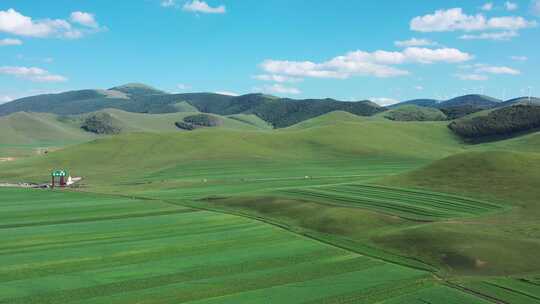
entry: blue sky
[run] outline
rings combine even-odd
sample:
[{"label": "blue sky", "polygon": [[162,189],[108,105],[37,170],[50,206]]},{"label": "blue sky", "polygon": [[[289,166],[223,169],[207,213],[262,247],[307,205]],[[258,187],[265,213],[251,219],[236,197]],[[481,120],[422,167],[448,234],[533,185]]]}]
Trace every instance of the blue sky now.
[{"label": "blue sky", "polygon": [[260,92],[297,98],[330,97],[345,100],[374,99],[381,103],[414,98],[447,98],[468,93],[484,93],[500,98],[527,95],[530,89],[536,96],[540,90],[540,0],[488,1],[407,1],[285,0],[253,1],[231,0],[134,0],[128,1],[80,0],[37,1],[3,0],[0,4],[0,102],[35,94],[87,88],[106,88],[129,82],[141,82],[172,92],[226,92],[237,94]]}]

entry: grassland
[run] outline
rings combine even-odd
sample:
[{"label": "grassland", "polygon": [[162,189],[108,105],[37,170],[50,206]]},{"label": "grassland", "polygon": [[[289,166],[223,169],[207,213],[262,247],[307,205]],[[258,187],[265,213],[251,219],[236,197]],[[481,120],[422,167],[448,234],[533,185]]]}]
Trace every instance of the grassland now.
[{"label": "grassland", "polygon": [[414,292],[430,293],[427,299],[439,296],[468,299],[475,303],[483,302],[459,291],[438,286],[429,273],[388,263],[315,241],[257,221],[230,215],[192,209],[157,200],[145,200],[79,193],[2,189],[0,193],[4,199],[0,202],[2,218],[0,256],[3,266],[0,272],[0,303],[185,303],[249,303],[269,301],[275,303],[340,303],[344,301],[370,303],[385,301],[404,296],[415,300]]},{"label": "grassland", "polygon": [[[107,302],[130,303],[135,299],[145,302],[244,303],[264,302],[305,303],[482,303],[509,301],[516,293],[505,288],[485,288],[491,283],[516,285],[518,293],[526,289],[531,302],[539,295],[534,286],[540,266],[535,257],[540,250],[537,200],[540,178],[537,134],[481,145],[465,145],[442,122],[398,122],[334,112],[282,130],[256,130],[212,129],[183,132],[130,133],[100,139],[33,158],[1,163],[0,181],[46,181],[50,168],[66,168],[85,179],[78,189],[87,193],[57,193],[2,190],[4,226],[0,230],[8,241],[0,261],[22,266],[8,275],[27,274],[9,283],[4,303],[35,301],[97,303]],[[79,270],[67,262],[78,254],[84,258]],[[64,289],[56,288],[54,282],[67,282]],[[110,262],[105,258],[110,255],[119,259]],[[305,260],[295,262],[303,253]]]},{"label": "grassland", "polygon": [[[44,113],[33,113],[19,112],[0,118],[0,157],[28,157],[47,150],[52,150],[86,142],[99,138],[101,137],[93,133],[84,131],[81,127],[86,118],[95,113],[66,116]],[[195,114],[197,112],[183,112],[168,114],[151,114],[133,113],[115,109],[106,109],[96,113],[105,113],[112,118],[115,127],[123,134],[141,132],[152,133],[175,132],[181,131],[175,126],[175,122],[181,120],[185,117]],[[270,125],[254,115],[240,114],[229,117],[222,117],[224,123],[218,128],[244,130],[249,131],[271,129]]]}]

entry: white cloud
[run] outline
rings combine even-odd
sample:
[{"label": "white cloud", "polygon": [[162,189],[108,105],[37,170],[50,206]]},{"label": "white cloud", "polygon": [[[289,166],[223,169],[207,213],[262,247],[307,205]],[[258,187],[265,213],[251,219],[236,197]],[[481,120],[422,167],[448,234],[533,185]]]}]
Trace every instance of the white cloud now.
[{"label": "white cloud", "polygon": [[88,27],[94,28],[98,28],[100,26],[99,25],[95,19],[95,15],[90,13],[77,11],[76,12],[72,12],[70,18],[71,22],[79,24]]},{"label": "white cloud", "polygon": [[66,82],[68,79],[64,76],[52,74],[48,71],[40,68],[34,67],[7,66],[0,66],[0,74],[15,76],[15,77],[20,78],[26,79],[35,82]]},{"label": "white cloud", "polygon": [[518,9],[518,4],[514,2],[506,1],[505,4],[505,9],[509,11],[513,11]]},{"label": "white cloud", "polygon": [[462,80],[481,81],[489,80],[488,79],[488,77],[484,75],[476,74],[457,74],[454,76]]},{"label": "white cloud", "polygon": [[369,100],[381,106],[387,106],[399,103],[399,101],[392,98],[380,97],[371,97],[373,98],[369,98]]},{"label": "white cloud", "polygon": [[408,48],[403,52],[410,62],[429,63],[441,62],[452,63],[464,62],[472,59],[474,57],[469,54],[453,48],[432,49],[424,48]]},{"label": "white cloud", "polygon": [[519,36],[519,33],[516,31],[503,31],[501,32],[495,32],[476,34],[466,34],[459,37],[459,39],[466,40],[485,40],[502,41],[506,41],[510,40],[515,37]]},{"label": "white cloud", "polygon": [[[48,19],[34,20],[30,17],[24,15],[13,9],[9,9],[4,11],[0,11],[0,31],[14,35],[38,38],[46,38],[51,37],[72,39],[76,39],[81,37],[88,33],[92,33],[97,31],[97,27],[91,30],[85,30],[76,28],[70,23],[63,19]],[[88,18],[89,13],[76,12],[72,14],[72,21],[79,24],[92,27],[92,23]],[[92,19],[97,26],[97,23],[92,15]]]},{"label": "white cloud", "polygon": [[294,95],[301,94],[301,91],[297,88],[293,87],[285,86],[281,84],[275,84],[271,85],[266,85],[261,88],[258,87],[254,88],[254,91],[260,91],[264,93],[273,94],[273,93],[278,94]]},{"label": "white cloud", "polygon": [[490,11],[492,10],[494,6],[492,2],[488,2],[481,6],[481,10],[486,11]]},{"label": "white cloud", "polygon": [[11,101],[14,99],[9,96],[4,95],[0,95],[0,104],[6,103]]},{"label": "white cloud", "polygon": [[425,90],[424,89],[424,87],[419,85],[417,86],[414,87],[414,88],[419,91]]},{"label": "white cloud", "polygon": [[478,73],[500,74],[515,75],[519,75],[521,72],[518,70],[509,67],[503,66],[492,66],[486,65],[484,66],[482,65],[477,67],[475,71]]},{"label": "white cloud", "polygon": [[275,75],[282,75],[292,77],[331,78],[344,79],[357,75],[372,76],[381,78],[408,75],[408,71],[392,67],[391,65],[410,63],[417,63],[430,64],[440,62],[453,63],[469,61],[474,56],[456,49],[448,48],[434,49],[411,47],[399,52],[392,52],[380,50],[373,52],[358,51],[350,52],[345,55],[335,57],[325,62],[319,63],[308,61],[294,61],[266,60],[260,66],[265,72]]},{"label": "white cloud", "polygon": [[410,25],[411,30],[422,32],[428,32],[469,31],[503,30],[518,30],[537,26],[536,21],[529,21],[519,16],[514,16],[496,17],[488,18],[481,14],[471,15],[464,14],[462,8],[453,8],[446,10],[438,10],[431,14],[416,17],[411,20]]},{"label": "white cloud", "polygon": [[536,15],[539,16],[540,16],[540,0],[532,0],[531,5],[531,12]]},{"label": "white cloud", "polygon": [[240,94],[230,91],[218,91],[214,93],[224,95],[231,96],[239,96]]},{"label": "white cloud", "polygon": [[[200,13],[215,14],[221,14],[226,13],[226,8],[224,5],[220,5],[216,7],[212,7],[209,5],[204,1],[197,0],[193,0],[185,3],[182,8],[184,11]],[[168,5],[168,2],[175,2],[173,1],[165,1]]]},{"label": "white cloud", "polygon": [[425,39],[411,38],[412,39],[401,41],[395,41],[394,44],[398,47],[406,47],[425,46],[434,46],[438,45],[438,43],[430,40],[429,39]]},{"label": "white cloud", "polygon": [[266,74],[264,74],[260,75],[256,75],[252,78],[263,81],[268,81],[282,83],[291,83],[300,82],[303,80],[300,78],[298,78],[281,75],[276,75],[272,74],[272,75]]},{"label": "white cloud", "polygon": [[469,69],[470,70],[474,70],[475,73],[482,73],[499,74],[518,75],[521,73],[519,70],[505,66],[497,66],[486,64],[480,63],[476,63],[478,64],[470,65],[464,65],[460,66],[460,68],[465,70]]},{"label": "white cloud", "polygon": [[528,57],[524,56],[510,56],[510,59],[516,61],[527,61],[528,59]]},{"label": "white cloud", "polygon": [[0,46],[9,46],[22,45],[23,43],[22,41],[18,39],[7,38],[5,39],[0,39]]}]

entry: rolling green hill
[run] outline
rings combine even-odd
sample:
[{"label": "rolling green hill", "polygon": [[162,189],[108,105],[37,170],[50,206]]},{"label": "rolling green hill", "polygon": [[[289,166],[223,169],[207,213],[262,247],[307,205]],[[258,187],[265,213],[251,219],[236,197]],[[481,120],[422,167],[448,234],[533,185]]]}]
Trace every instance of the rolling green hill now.
[{"label": "rolling green hill", "polygon": [[[180,132],[174,124],[186,117],[197,113],[187,112],[164,114],[153,114],[133,113],[115,109],[106,109],[101,111],[77,115],[59,115],[44,113],[32,113],[20,112],[0,117],[0,157],[12,157],[27,156],[40,151],[44,151],[48,148],[55,149],[68,145],[80,143],[92,140],[102,135],[108,135],[120,133],[145,132],[155,133],[164,132]],[[240,115],[231,117],[219,117],[222,121],[218,128],[246,130],[261,130],[272,129],[269,125],[255,115]],[[97,117],[107,117],[116,132],[99,132],[100,127],[94,132],[94,128],[87,128],[88,132],[81,128],[88,124],[89,119]],[[96,119],[92,119],[93,124],[96,128]]]},{"label": "rolling green hill", "polygon": [[518,104],[525,105],[540,105],[540,98],[534,97],[521,97],[517,98],[511,99],[501,103],[498,107],[504,107],[514,105],[520,105]]},{"label": "rolling green hill", "polygon": [[[233,162],[240,161],[247,167],[254,166],[259,162],[275,163],[299,168],[303,165],[297,161],[314,162],[322,167],[332,168],[332,160],[343,160],[343,164],[356,158],[363,159],[408,159],[412,162],[421,162],[446,156],[461,149],[458,138],[454,136],[444,123],[430,123],[429,127],[424,123],[401,123],[375,119],[361,119],[353,123],[341,122],[326,126],[283,130],[270,132],[250,132],[222,129],[204,129],[193,133],[185,132],[151,134],[135,133],[101,139],[90,143],[68,148],[49,155],[45,158],[32,160],[32,167],[44,169],[54,167],[71,166],[90,178],[99,176],[100,172],[111,170],[115,171],[115,176],[129,176],[143,178],[151,173],[170,168],[182,172],[197,165],[205,165],[199,161],[205,160],[209,163],[223,159]],[[148,126],[146,130],[164,128],[175,128],[173,124],[183,113],[159,115],[161,120],[152,120],[156,125],[140,123],[151,115],[120,112],[115,111],[111,112],[122,123],[124,130],[140,131],[142,126]],[[247,126],[256,129],[254,126],[231,119],[224,119],[232,125]],[[13,168],[11,173],[24,175],[32,172]],[[115,151],[115,155],[105,159],[101,157],[109,151]],[[141,159],[145,160],[145,173],[140,171]],[[116,151],[118,146],[131,147],[127,150]],[[32,173],[32,178],[39,178],[39,174]],[[397,145],[402,147],[397,150],[391,148]],[[324,116],[315,119],[324,121]],[[182,169],[182,164],[187,165],[186,169]],[[162,124],[170,120],[171,124]]]},{"label": "rolling green hill", "polygon": [[166,94],[166,92],[159,90],[147,85],[139,83],[130,83],[128,84],[127,84],[111,88],[109,91],[115,91],[124,93],[132,97],[142,96],[155,95],[161,95]]},{"label": "rolling green hill", "polygon": [[411,100],[400,102],[396,104],[389,106],[390,109],[399,107],[407,105],[414,105],[422,107],[436,107],[437,105],[440,101],[439,100],[431,99],[414,99],[412,100]]},{"label": "rolling green hill", "polygon": [[333,111],[346,111],[358,115],[369,116],[385,110],[381,107],[368,101],[346,102],[329,99],[296,100],[271,96],[262,94],[249,94],[241,96],[232,96],[210,93],[169,94],[143,84],[127,84],[106,90],[85,90],[34,96],[20,99],[0,105],[0,116],[22,111],[29,112],[41,112],[65,115],[89,113],[111,108],[138,113],[151,113],[155,114],[197,111],[221,115],[231,115],[240,114],[255,115],[277,128],[287,127],[302,121]]},{"label": "rolling green hill", "polygon": [[391,109],[378,115],[390,120],[397,121],[443,121],[447,119],[447,117],[441,110],[433,108],[419,106],[410,104],[397,107]]},{"label": "rolling green hill", "polygon": [[459,194],[501,203],[511,207],[512,211],[505,213],[471,220],[453,221],[398,231],[376,237],[376,242],[387,248],[397,250],[405,254],[415,256],[423,256],[424,260],[447,265],[456,271],[469,274],[478,273],[503,275],[512,273],[524,274],[540,271],[540,265],[533,256],[540,248],[540,226],[537,219],[540,215],[538,200],[540,185],[540,154],[487,149],[492,146],[478,146],[476,152],[461,153],[435,162],[423,168],[397,176],[386,178],[381,182],[388,185]]},{"label": "rolling green hill", "polygon": [[540,106],[535,105],[515,104],[516,105],[481,112],[453,121],[448,127],[457,134],[469,140],[496,139],[503,137],[510,137],[521,133],[534,131],[540,128]]},{"label": "rolling green hill", "polygon": [[[134,299],[193,300],[227,302],[267,300],[269,289],[283,302],[275,288],[304,300],[339,302],[348,299],[370,303],[437,302],[453,303],[484,303],[484,298],[517,299],[516,303],[528,303],[540,293],[535,282],[540,269],[536,256],[540,249],[538,193],[540,186],[539,134],[479,145],[465,145],[447,126],[447,122],[403,122],[333,111],[283,129],[273,130],[255,114],[222,115],[223,126],[190,132],[170,131],[176,121],[197,113],[174,113],[154,115],[113,110],[105,110],[125,130],[117,136],[102,137],[41,156],[1,163],[0,181],[12,182],[25,181],[46,182],[51,169],[64,168],[85,179],[72,190],[86,193],[52,191],[2,190],[2,195],[14,201],[1,206],[5,227],[0,229],[11,242],[0,259],[11,267],[3,271],[2,300],[21,303],[43,299],[53,302],[96,298],[130,303]],[[46,281],[56,284],[67,276],[74,281],[57,290],[44,285],[45,294],[36,295],[28,286]],[[29,114],[48,116],[75,131],[86,114],[63,118],[48,114]],[[378,282],[370,288],[358,288],[358,282]],[[113,254],[108,259],[101,257],[106,247]],[[208,299],[208,281],[215,287]],[[46,266],[31,262],[46,259]],[[40,238],[27,239],[39,233]]]}]

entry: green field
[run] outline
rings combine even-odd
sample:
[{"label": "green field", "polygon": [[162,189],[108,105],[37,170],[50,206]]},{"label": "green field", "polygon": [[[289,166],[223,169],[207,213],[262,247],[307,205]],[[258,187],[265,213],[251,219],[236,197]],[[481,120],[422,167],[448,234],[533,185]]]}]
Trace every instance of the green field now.
[{"label": "green field", "polygon": [[[474,145],[465,144],[447,128],[446,122],[394,122],[379,117],[367,118],[336,111],[284,129],[270,130],[253,116],[231,115],[231,127],[171,132],[161,128],[184,113],[153,115],[112,111],[129,131],[116,136],[85,138],[58,137],[60,150],[0,163],[0,182],[46,182],[51,169],[64,168],[85,179],[73,189],[64,191],[0,189],[0,232],[3,240],[0,253],[0,283],[0,303],[384,303],[535,303],[540,297],[538,286],[540,241],[539,206],[540,172],[537,133],[497,142]],[[17,137],[28,138],[29,131],[19,131]],[[14,158],[26,151],[8,150]],[[67,130],[77,130],[71,121]],[[28,140],[28,147],[40,142]]]},{"label": "green field", "polygon": [[369,303],[392,299],[415,292],[425,290],[432,298],[439,294],[467,298],[465,294],[449,289],[433,291],[435,284],[429,273],[384,262],[341,249],[256,221],[240,217],[193,209],[155,200],[142,200],[87,194],[17,190],[0,190],[3,199],[0,205],[2,217],[0,256],[4,265],[0,271],[0,303],[134,303],[176,303],[192,301],[199,303],[248,303],[266,301],[285,303],[341,303],[344,299]]}]

